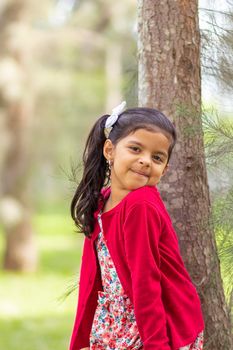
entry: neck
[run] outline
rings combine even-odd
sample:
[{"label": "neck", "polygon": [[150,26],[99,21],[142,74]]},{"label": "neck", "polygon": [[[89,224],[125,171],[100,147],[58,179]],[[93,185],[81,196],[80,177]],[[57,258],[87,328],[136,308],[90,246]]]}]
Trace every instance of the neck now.
[{"label": "neck", "polygon": [[127,190],[117,191],[115,190],[114,192],[114,188],[111,187],[111,192],[109,197],[105,205],[104,211],[107,211],[113,208],[118,204],[119,204],[122,199],[131,191]]}]

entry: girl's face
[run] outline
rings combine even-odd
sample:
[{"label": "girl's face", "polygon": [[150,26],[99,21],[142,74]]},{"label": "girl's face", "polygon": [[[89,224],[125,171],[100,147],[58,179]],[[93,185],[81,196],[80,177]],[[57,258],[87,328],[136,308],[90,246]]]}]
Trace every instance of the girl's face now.
[{"label": "girl's face", "polygon": [[159,128],[157,131],[148,131],[144,129],[139,129],[120,140],[115,146],[114,146],[108,138],[105,142],[103,151],[106,159],[112,161],[111,172],[111,185],[112,191],[128,192],[146,185],[153,186],[159,183],[160,180],[167,168],[168,152],[171,141]]}]

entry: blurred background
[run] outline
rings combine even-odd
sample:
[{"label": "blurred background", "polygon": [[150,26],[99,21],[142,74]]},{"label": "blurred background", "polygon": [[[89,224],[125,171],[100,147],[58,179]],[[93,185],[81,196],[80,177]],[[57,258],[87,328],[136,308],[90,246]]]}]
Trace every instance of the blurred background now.
[{"label": "blurred background", "polygon": [[[80,175],[83,146],[91,126],[100,115],[111,112],[112,108],[125,98],[128,108],[137,105],[137,13],[136,2],[132,0],[117,1],[109,0],[42,0],[38,2],[30,0],[1,0],[0,7],[0,227],[0,349],[15,350],[30,350],[67,349],[77,303],[76,284],[78,277],[83,236],[77,233],[69,214],[69,206]],[[231,1],[223,1],[220,8],[218,2],[201,0],[199,14],[202,39],[202,76],[203,114],[216,116],[216,144],[226,144],[221,130],[231,130],[227,137],[231,142],[227,152],[221,153],[221,162],[216,167],[216,158],[209,156],[207,148],[207,160],[210,190],[217,218],[222,215],[222,203],[229,199],[227,214],[232,208],[232,148],[232,102],[233,76],[232,63],[233,37],[232,33],[233,7]],[[229,301],[232,296],[229,291],[229,271],[233,258],[233,237],[229,234],[227,242],[222,241],[222,231],[232,231],[232,223],[227,222],[227,227],[217,226],[216,236],[221,247],[227,243],[228,252],[220,255],[225,288]]]}]

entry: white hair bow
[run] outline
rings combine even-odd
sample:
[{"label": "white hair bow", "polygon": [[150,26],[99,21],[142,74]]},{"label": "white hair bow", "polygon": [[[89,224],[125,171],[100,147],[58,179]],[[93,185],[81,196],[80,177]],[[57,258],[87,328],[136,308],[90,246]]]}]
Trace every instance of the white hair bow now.
[{"label": "white hair bow", "polygon": [[124,110],[126,105],[126,101],[124,101],[119,105],[117,106],[113,109],[111,114],[107,119],[105,123],[104,133],[105,133],[106,138],[108,138],[111,131],[119,116]]}]

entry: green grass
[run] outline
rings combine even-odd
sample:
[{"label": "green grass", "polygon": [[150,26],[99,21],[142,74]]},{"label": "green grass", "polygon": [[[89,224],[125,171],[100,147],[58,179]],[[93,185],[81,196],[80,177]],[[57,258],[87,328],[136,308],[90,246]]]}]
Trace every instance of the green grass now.
[{"label": "green grass", "polygon": [[[70,286],[77,282],[82,246],[82,235],[74,233],[74,227],[70,218],[62,213],[56,214],[48,213],[50,214],[37,214],[33,220],[37,241],[39,253],[39,262],[37,272],[33,274],[19,273],[12,273],[0,270],[0,349],[9,350],[63,350],[68,349],[69,340],[72,329],[77,303],[77,291],[75,291],[67,298],[63,298]],[[3,235],[1,231],[0,238],[0,257],[2,261],[4,245]]]}]

